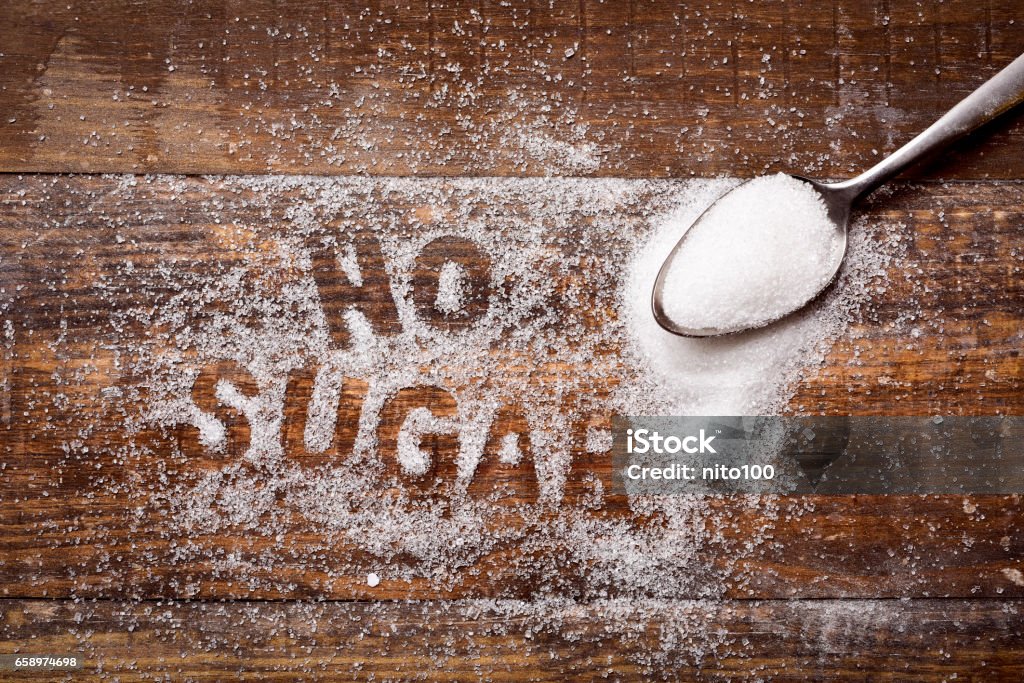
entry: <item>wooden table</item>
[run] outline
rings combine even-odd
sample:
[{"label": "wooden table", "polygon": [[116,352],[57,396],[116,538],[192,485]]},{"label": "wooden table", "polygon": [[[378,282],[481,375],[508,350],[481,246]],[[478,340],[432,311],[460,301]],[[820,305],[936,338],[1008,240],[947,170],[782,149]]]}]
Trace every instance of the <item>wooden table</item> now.
[{"label": "wooden table", "polygon": [[[479,469],[472,485],[485,492],[499,483],[513,487],[514,514],[489,521],[500,538],[463,565],[392,556],[377,586],[366,577],[382,560],[337,529],[272,500],[273,520],[209,526],[179,516],[197,509],[171,494],[208,473],[238,472],[250,433],[243,419],[218,405],[217,380],[228,378],[249,396],[259,382],[228,364],[205,368],[189,395],[227,424],[228,447],[215,454],[193,429],[135,427],[153,389],[132,374],[144,355],[168,350],[168,332],[210,322],[162,319],[190,282],[270,259],[263,238],[289,224],[314,181],[203,178],[201,174],[344,176],[355,187],[323,222],[353,236],[364,287],[359,295],[316,249],[255,284],[285,292],[289,273],[310,271],[323,300],[332,344],[351,342],[340,320],[356,295],[378,331],[402,324],[389,301],[389,265],[365,232],[379,222],[412,239],[485,214],[500,196],[507,211],[529,213],[566,187],[571,218],[542,247],[578,269],[553,274],[564,293],[625,237],[641,233],[672,186],[647,184],[620,207],[621,234],[593,238],[585,197],[598,180],[565,181],[548,176],[666,179],[792,171],[843,178],[893,150],[1024,50],[1024,17],[1016,0],[669,3],[663,0],[415,3],[277,0],[13,1],[0,5],[0,471],[0,653],[83,654],[87,666],[68,679],[469,679],[562,680],[569,678],[964,680],[1020,680],[1024,675],[1024,503],[1019,496],[804,496],[767,503],[727,497],[706,500],[692,512],[700,540],[652,571],[670,576],[667,589],[650,580],[623,585],[584,563],[550,531],[575,519],[638,538],[665,523],[612,495],[595,498],[589,483],[608,476],[610,462],[575,439],[565,485],[553,499],[515,469]],[[1024,118],[1018,112],[864,207],[868,218],[899,225],[913,274],[889,273],[889,286],[797,388],[790,411],[829,414],[1020,414],[1023,408]],[[313,453],[300,438],[309,400],[292,400],[284,410],[284,454],[301,473],[332,465],[351,449],[365,387],[349,383],[341,398],[338,436],[326,453]],[[525,369],[540,392],[567,377],[583,377],[563,400],[588,400],[588,421],[606,424],[614,382],[577,358]],[[413,385],[390,397],[380,414],[381,452],[393,454],[400,421],[416,406],[449,417],[457,408],[442,390]],[[412,289],[429,288],[440,262],[455,255],[481,283],[488,280],[479,243],[445,239],[421,254]],[[567,297],[555,312],[589,334],[615,313],[603,298],[583,316]],[[444,507],[449,490],[415,486],[394,475],[417,511]],[[309,399],[312,368],[289,376],[287,397]],[[465,324],[416,301],[410,303],[440,330]],[[452,437],[431,441],[435,461],[459,448]],[[224,299],[204,310],[212,317],[244,304]],[[518,358],[499,355],[493,365],[512,377]],[[503,415],[506,430],[524,431],[522,414]],[[183,343],[178,362],[187,367],[200,352]],[[491,232],[513,235],[498,216]],[[611,347],[599,361],[623,363]],[[484,189],[467,179],[495,176]]]}]

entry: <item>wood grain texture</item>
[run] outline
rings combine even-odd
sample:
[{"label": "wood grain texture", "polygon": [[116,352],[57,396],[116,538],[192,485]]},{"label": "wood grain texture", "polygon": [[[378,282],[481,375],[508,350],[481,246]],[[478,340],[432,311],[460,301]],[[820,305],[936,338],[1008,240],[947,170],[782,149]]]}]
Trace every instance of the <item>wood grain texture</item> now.
[{"label": "wood grain texture", "polygon": [[[881,1],[712,3],[557,1],[549,6],[495,2],[174,1],[153,4],[55,0],[4,3],[0,13],[0,170],[57,172],[294,173],[368,173],[382,175],[587,175],[620,176],[758,175],[772,169],[845,178],[906,141],[1024,50],[1024,27],[1016,0],[912,4]],[[1024,126],[1016,114],[970,152],[953,155],[930,173],[943,178],[1020,178]]]},{"label": "wood grain texture", "polygon": [[[2,652],[81,653],[87,665],[66,679],[137,681],[165,675],[176,680],[210,681],[232,679],[271,681],[417,679],[454,681],[487,680],[545,681],[615,679],[713,681],[757,678],[776,681],[833,680],[924,681],[952,678],[971,681],[1018,680],[1022,674],[1022,620],[1020,602],[987,600],[700,602],[664,601],[635,606],[615,602],[526,604],[513,602],[329,603],[136,603],[3,600],[0,645]],[[561,624],[556,630],[535,610],[541,606]],[[7,671],[5,680],[40,680],[37,674],[14,675]]]},{"label": "wood grain texture", "polygon": [[[265,473],[243,457],[252,437],[246,420],[218,406],[214,387],[227,377],[247,396],[262,390],[243,370],[217,365],[200,373],[189,392],[199,406],[225,419],[229,445],[219,453],[202,443],[193,428],[143,428],[130,441],[127,428],[148,405],[132,354],[153,357],[230,306],[245,308],[244,298],[176,306],[177,297],[203,291],[204,278],[250,270],[240,278],[272,297],[302,275],[302,269],[266,265],[272,236],[287,221],[284,214],[311,201],[292,189],[261,203],[250,190],[216,179],[157,178],[129,187],[125,178],[7,176],[0,211],[6,230],[0,255],[7,295],[4,314],[14,329],[4,354],[7,397],[0,533],[5,550],[1,571],[5,596],[264,597],[403,598],[563,595],[581,599],[633,591],[657,597],[970,597],[1019,595],[1022,504],[1019,497],[804,497],[760,504],[734,499],[712,499],[690,512],[696,529],[688,541],[701,559],[682,552],[662,559],[663,583],[630,582],[579,555],[579,539],[558,540],[576,521],[622,525],[618,531],[656,542],[667,517],[631,507],[622,497],[593,495],[591,481],[610,477],[610,458],[584,449],[586,423],[606,424],[611,408],[604,400],[623,376],[603,371],[590,356],[549,366],[522,389],[580,378],[576,391],[595,400],[577,407],[565,486],[538,498],[547,481],[529,467],[483,469],[467,484],[470,497],[499,485],[512,487],[511,508],[480,518],[498,537],[438,579],[428,559],[404,556],[381,559],[335,528],[298,488],[280,487],[262,519],[216,517],[219,526],[208,528],[190,499],[210,472],[251,483],[287,475],[307,483],[328,484],[325,471],[360,472],[358,460],[349,460],[366,384],[348,384],[333,443],[321,453],[306,448],[303,427],[314,375],[312,365],[288,376],[282,431],[286,464]],[[1024,376],[1020,355],[1022,187],[1018,184],[906,185],[868,209],[869,217],[906,225],[896,231],[912,273],[892,272],[890,288],[876,296],[870,313],[801,384],[791,407],[836,414],[1019,414]],[[363,209],[340,234],[355,234],[370,318],[378,331],[395,322],[387,298],[385,255],[358,245],[406,225],[402,217],[424,212],[424,196],[437,198],[430,215],[468,215],[496,201],[494,193],[474,200],[456,191],[457,181],[423,180],[407,185],[363,180],[353,202]],[[566,190],[565,220],[576,227],[544,247],[552,271],[539,277],[560,282],[548,304],[576,342],[600,333],[615,294],[578,318],[589,271],[557,265],[575,262],[582,248],[597,265],[616,257],[626,235],[644,233],[657,192],[646,184],[623,205],[614,232],[591,226]],[[414,380],[380,407],[381,496],[410,519],[458,500],[453,435],[439,435],[430,445],[435,466],[427,480],[405,475],[394,460],[398,428],[411,409],[425,406],[440,417],[453,415],[464,396]],[[312,260],[309,268],[327,307],[354,302]],[[546,195],[534,189],[503,196],[518,225]],[[522,357],[496,348],[490,374],[515,380]],[[458,242],[456,251],[482,267],[488,250],[482,243]],[[507,239],[500,219],[491,218],[476,240]],[[383,564],[393,576],[371,592],[364,578]],[[414,279],[426,276],[432,241],[412,264]],[[611,340],[602,352],[621,372],[627,362]],[[506,428],[524,417],[509,409],[495,423]],[[196,362],[185,345],[178,372]],[[556,298],[560,291],[578,292],[572,300]],[[442,332],[450,321],[436,313]]]},{"label": "wood grain texture", "polygon": [[[631,680],[1022,680],[1024,501],[1018,496],[814,496],[753,500],[723,496],[674,509],[610,494],[611,459],[587,445],[587,430],[606,428],[628,364],[617,337],[593,339],[616,320],[614,256],[637,249],[672,189],[641,182],[625,191],[614,178],[752,176],[776,170],[846,178],[902,144],[1024,50],[1024,26],[1018,0],[908,2],[877,0],[730,2],[607,1],[179,0],[117,3],[106,0],[14,0],[0,3],[0,500],[0,653],[84,653],[88,666],[65,680],[382,680]],[[866,204],[863,225],[888,224],[879,236],[896,254],[885,289],[797,387],[789,411],[832,414],[1023,414],[1024,115],[1018,111],[914,176],[941,181],[898,185]],[[340,350],[360,341],[345,316],[355,306],[378,337],[400,336],[411,315],[438,339],[466,333],[497,303],[503,312],[527,291],[542,292],[511,317],[541,341],[568,340],[550,360],[495,344],[478,378],[456,362],[432,366],[501,399],[472,477],[457,475],[453,433],[429,436],[430,468],[414,478],[396,462],[401,421],[418,407],[443,420],[466,405],[466,395],[435,381],[412,381],[373,403],[374,378],[351,371],[341,379],[334,432],[314,446],[306,430],[324,361],[298,363],[281,377],[280,458],[273,467],[244,456],[257,432],[217,395],[224,379],[247,401],[267,391],[265,379],[190,342],[225,317],[240,322],[254,345],[297,304],[315,301],[295,345],[317,338]],[[211,447],[196,428],[141,419],[164,381],[194,373],[182,392],[225,427],[222,448]],[[33,173],[332,174],[345,191],[310,212],[322,228],[303,229],[311,181],[34,174]],[[545,413],[568,417],[564,484],[539,474],[550,444],[531,436],[539,396]],[[383,518],[343,516],[335,488],[365,473]],[[439,267],[454,258],[467,274],[472,295],[460,310],[438,310]],[[505,244],[535,261],[534,281],[493,280]],[[607,187],[548,179],[514,190],[475,176],[610,176]],[[381,462],[353,460],[364,412],[376,416]],[[388,522],[414,541],[389,552],[374,536]],[[518,432],[525,457],[512,466],[500,459],[503,437]],[[339,270],[337,247],[351,248],[362,286]],[[612,230],[593,210],[619,191]],[[536,227],[543,250],[518,236],[521,227]],[[391,285],[396,269],[408,272],[408,291]],[[48,675],[2,673],[3,680],[40,680]],[[396,262],[402,239],[419,247]]]}]

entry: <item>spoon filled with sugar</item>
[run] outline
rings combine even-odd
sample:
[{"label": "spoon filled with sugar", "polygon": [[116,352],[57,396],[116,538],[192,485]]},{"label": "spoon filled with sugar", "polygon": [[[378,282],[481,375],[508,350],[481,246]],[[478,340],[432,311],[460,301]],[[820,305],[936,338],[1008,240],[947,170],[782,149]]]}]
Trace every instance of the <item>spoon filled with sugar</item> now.
[{"label": "spoon filled with sugar", "polygon": [[826,183],[799,176],[779,174],[752,179],[727,192],[702,213],[676,243],[660,269],[653,288],[652,309],[657,323],[671,333],[691,337],[709,337],[766,326],[806,306],[835,280],[845,255],[849,217],[855,203],[907,168],[935,154],[1024,101],[1024,55],[1020,56],[908,143],[865,172],[847,181]]}]

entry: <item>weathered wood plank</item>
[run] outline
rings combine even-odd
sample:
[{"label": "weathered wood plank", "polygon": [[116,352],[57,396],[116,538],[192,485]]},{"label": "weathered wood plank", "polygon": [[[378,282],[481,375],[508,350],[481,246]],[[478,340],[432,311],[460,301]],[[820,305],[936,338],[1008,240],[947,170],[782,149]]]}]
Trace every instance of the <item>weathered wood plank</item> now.
[{"label": "weathered wood plank", "polygon": [[[630,603],[603,600],[594,603],[483,601],[399,603],[137,603],[3,600],[0,645],[3,652],[47,654],[81,653],[86,666],[70,675],[76,680],[150,680],[159,676],[199,681],[235,678],[280,681],[311,680],[474,680],[659,679],[706,681],[756,678],[770,680],[1017,680],[1024,674],[1023,625],[1019,601],[976,600],[717,602],[650,601]],[[5,673],[5,680],[38,680],[38,675]]]},{"label": "weathered wood plank", "polygon": [[[843,178],[891,151],[1024,50],[1024,27],[1016,0],[919,5],[851,0],[820,2],[698,3],[565,1],[545,8],[489,1],[438,3],[176,0],[158,3],[50,0],[2,3],[0,19],[0,170],[62,172],[295,173],[368,173],[380,175],[457,175],[748,176],[775,169]],[[932,178],[1021,178],[1022,116],[1015,115],[980,146],[931,171]]]},{"label": "weathered wood plank", "polygon": [[[601,596],[714,597],[1020,596],[1021,504],[1020,497],[824,497],[762,502],[736,498],[634,502],[593,491],[592,476],[608,479],[608,455],[587,446],[587,427],[605,427],[632,369],[615,326],[621,265],[683,185],[615,181],[280,180],[5,176],[2,180],[0,258],[4,336],[0,575],[6,596],[271,597]],[[1020,413],[1024,375],[1020,356],[1022,187],[1018,184],[907,185],[869,206],[870,219],[907,224],[885,234],[891,248],[905,248],[887,290],[874,295],[870,311],[801,382],[789,409],[842,414]],[[477,477],[459,474],[455,431],[428,434],[428,474],[419,478],[398,461],[400,429],[411,409],[424,408],[440,420],[492,403],[501,409],[490,430],[475,430],[487,455]],[[436,240],[464,260],[471,294],[457,312],[435,310],[416,291],[437,282]],[[333,432],[307,431],[317,370],[332,361],[344,369]],[[412,324],[423,342],[394,348],[392,371],[359,369],[359,357],[334,353],[367,342],[396,339]],[[486,301],[515,324],[483,344],[473,334],[477,298],[490,286]],[[529,451],[521,466],[495,462],[503,435],[546,421],[523,436]],[[317,254],[326,247],[359,266],[361,287]],[[288,343],[245,369],[227,362],[276,339]],[[235,409],[258,396],[283,415],[283,424]],[[195,427],[191,405],[222,421],[224,439]],[[344,320],[353,304],[366,313],[369,332]],[[512,493],[482,503],[499,482]],[[558,352],[538,361],[537,341]],[[370,571],[385,578],[376,589],[365,585]]]},{"label": "weathered wood plank", "polygon": [[[629,500],[609,493],[610,463],[599,438],[634,375],[617,324],[622,259],[637,250],[676,190],[670,185],[451,180],[305,181],[175,178],[21,177],[0,178],[0,652],[85,653],[89,665],[73,680],[391,678],[549,680],[572,678],[970,680],[1021,680],[1024,504],[1019,496],[878,496]],[[748,176],[779,169],[846,177],[898,146],[1024,49],[1018,2],[665,2],[390,2],[42,0],[0,3],[0,171],[431,175]],[[844,414],[1019,414],[1024,407],[1022,343],[1024,186],[990,179],[1021,179],[1024,118],[1017,113],[922,175],[990,182],[901,186],[867,206],[869,221],[903,225],[878,234],[896,252],[887,286],[798,384],[788,410]],[[407,416],[456,418],[461,430],[426,433],[427,472],[416,477],[401,458]],[[465,277],[464,300],[438,307],[448,262]],[[170,394],[215,419],[203,430],[160,401]],[[239,364],[245,346],[278,345],[269,365]],[[466,433],[479,441],[480,462],[468,474],[460,463]],[[508,320],[489,340],[471,336],[496,311]],[[268,397],[281,422],[238,409]],[[388,348],[361,356],[338,353],[368,340]],[[417,344],[391,344],[415,325]],[[507,461],[509,436],[517,436],[518,462]],[[363,329],[348,318],[353,307],[366,315]],[[720,598],[792,598],[760,603]],[[287,602],[219,602],[233,597]]]},{"label": "weathered wood plank", "polygon": [[[585,600],[609,594],[620,597],[849,598],[935,596],[1023,596],[1020,574],[1022,505],[1019,500],[990,497],[936,497],[927,500],[894,496],[806,497],[757,506],[729,499],[710,501],[690,521],[697,529],[689,533],[666,534],[660,525],[620,507],[591,512],[568,508],[527,525],[513,516],[486,515],[483,522],[502,532],[502,542],[473,549],[471,566],[439,568],[416,556],[378,557],[366,550],[363,540],[346,541],[337,531],[295,513],[289,525],[274,521],[272,538],[247,530],[223,529],[207,533],[180,531],[166,513],[150,511],[141,519],[129,519],[116,496],[80,495],[52,489],[47,500],[30,490],[16,498],[9,490],[0,526],[4,533],[3,593],[9,597],[76,596],[307,599],[320,597],[374,599],[500,596],[527,599],[552,594]],[[651,556],[633,560],[653,568],[640,576],[629,570],[627,558],[595,558],[572,539],[552,539],[553,532],[575,525],[593,525],[632,540]],[[366,577],[373,572],[385,577],[379,587],[369,588]],[[32,474],[23,473],[13,481],[23,487]]]}]

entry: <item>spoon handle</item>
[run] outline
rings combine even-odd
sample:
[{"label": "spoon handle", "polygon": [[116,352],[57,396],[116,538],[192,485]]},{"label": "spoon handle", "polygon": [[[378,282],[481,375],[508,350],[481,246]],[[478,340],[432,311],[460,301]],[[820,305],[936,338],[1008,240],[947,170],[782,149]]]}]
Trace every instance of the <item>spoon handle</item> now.
[{"label": "spoon handle", "polygon": [[873,167],[853,179],[829,185],[836,190],[844,190],[851,202],[866,195],[911,165],[941,151],[957,140],[1008,111],[1024,100],[1024,55],[1021,55],[951,109],[934,123],[906,144]]}]

